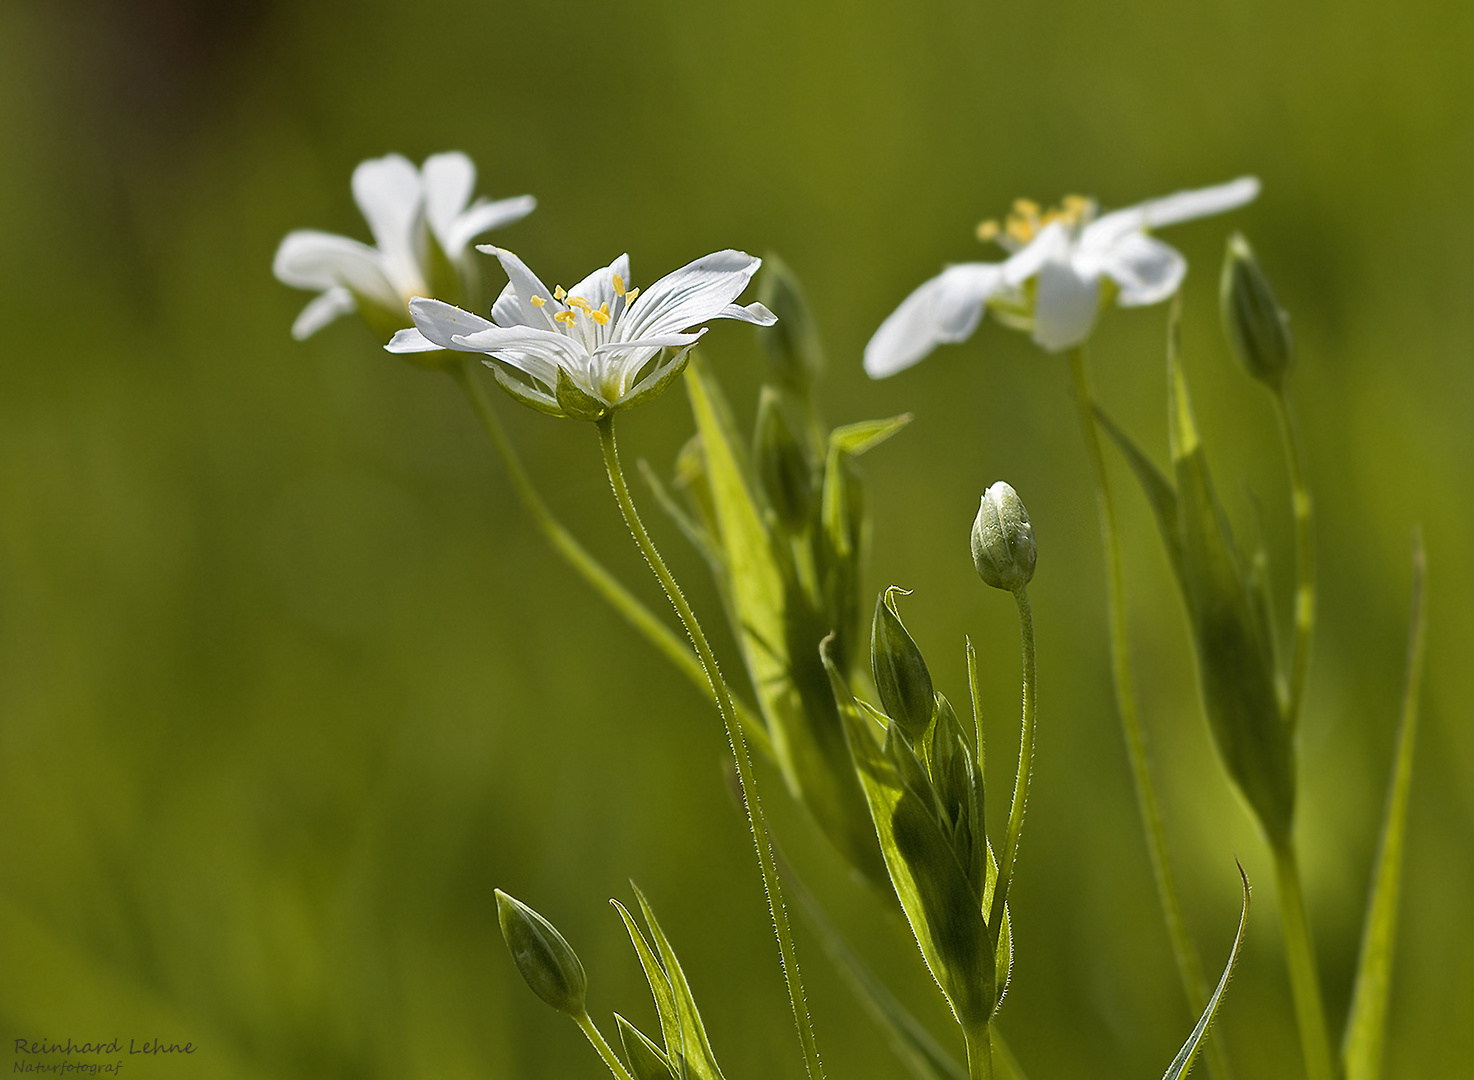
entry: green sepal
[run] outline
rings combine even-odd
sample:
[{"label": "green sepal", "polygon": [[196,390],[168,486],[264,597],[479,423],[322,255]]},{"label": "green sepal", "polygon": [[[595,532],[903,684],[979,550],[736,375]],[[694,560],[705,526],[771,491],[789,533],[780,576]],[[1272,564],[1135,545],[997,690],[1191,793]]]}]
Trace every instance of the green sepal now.
[{"label": "green sepal", "polygon": [[615,407],[624,410],[644,404],[664,392],[685,371],[690,353],[689,346],[680,352],[674,359],[662,362],[663,366],[658,368],[658,374],[645,385],[637,385],[633,392],[620,400]]},{"label": "green sepal", "polygon": [[1215,493],[1194,419],[1184,374],[1174,350],[1169,350],[1169,433],[1176,477],[1178,533],[1181,546],[1183,591],[1193,630],[1201,693],[1214,739],[1229,774],[1254,811],[1270,841],[1278,847],[1288,841],[1293,819],[1296,783],[1293,729],[1284,717],[1278,690],[1272,642],[1265,641],[1249,578]]},{"label": "green sepal", "polygon": [[645,970],[660,1017],[666,1055],[676,1068],[679,1076],[690,1076],[700,1080],[724,1080],[715,1060],[701,1017],[678,959],[642,892],[631,883],[646,924],[655,943],[653,951],[627,909],[617,901],[611,901],[621,914]]},{"label": "green sepal", "polygon": [[583,1015],[588,981],[583,966],[567,942],[552,924],[531,908],[498,889],[495,894],[501,931],[519,971],[533,992],[552,1008],[573,1016]]},{"label": "green sepal", "polygon": [[679,1080],[670,1060],[661,1049],[619,1014],[614,1013],[616,1024],[626,1061],[635,1080]]},{"label": "green sepal", "polygon": [[1239,866],[1243,889],[1240,921],[1230,955],[1217,985],[1201,1016],[1187,1039],[1164,1074],[1163,1080],[1184,1080],[1191,1069],[1220,1007],[1243,944],[1249,915],[1251,890],[1243,868]]},{"label": "green sepal", "polygon": [[896,606],[896,594],[909,595],[909,591],[892,585],[877,596],[871,634],[871,663],[876,686],[884,711],[895,720],[913,743],[922,736],[931,722],[935,705],[933,684],[924,658],[900,618]]},{"label": "green sepal", "polygon": [[[989,935],[981,911],[981,903],[938,820],[934,797],[928,800],[915,791],[915,773],[904,780],[895,763],[899,758],[908,768],[915,756],[893,730],[885,748],[877,744],[846,682],[835,665],[827,638],[821,650],[891,881],[926,962],[960,1024],[967,1028],[986,1023],[996,1007],[997,962],[989,947]],[[914,769],[925,774],[918,760]]]},{"label": "green sepal", "polygon": [[818,643],[832,627],[827,609],[817,603],[794,565],[792,544],[769,531],[765,504],[720,388],[700,361],[692,360],[685,377],[701,444],[700,499],[709,501],[712,533],[722,558],[724,593],[746,668],[771,735],[775,759],[792,794],[805,806],[829,841],[861,873],[882,887],[887,879],[858,779],[854,772],[828,680],[818,654]]},{"label": "green sepal", "polygon": [[504,369],[499,362],[493,361],[485,364],[492,372],[497,385],[515,401],[540,413],[566,419],[567,415],[555,399],[540,389],[528,385]]},{"label": "green sepal", "polygon": [[1294,364],[1295,350],[1288,314],[1281,307],[1269,282],[1246,239],[1237,231],[1227,241],[1220,283],[1221,316],[1225,333],[1237,358],[1250,375],[1276,392],[1280,392]]},{"label": "green sepal", "polygon": [[807,526],[815,492],[813,469],[802,443],[795,434],[780,392],[765,384],[761,392],[753,441],[753,456],[759,482],[781,528],[790,534],[801,534]]},{"label": "green sepal", "polygon": [[597,421],[607,414],[610,410],[608,405],[581,388],[575,383],[563,368],[559,367],[557,371],[555,390],[556,401],[563,414],[574,419],[589,421]]}]

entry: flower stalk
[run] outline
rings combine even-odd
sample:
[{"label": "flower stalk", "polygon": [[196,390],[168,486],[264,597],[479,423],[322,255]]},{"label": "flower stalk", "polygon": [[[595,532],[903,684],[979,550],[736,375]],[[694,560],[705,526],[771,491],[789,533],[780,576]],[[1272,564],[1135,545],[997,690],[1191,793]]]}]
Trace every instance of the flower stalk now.
[{"label": "flower stalk", "polygon": [[1273,846],[1281,919],[1292,992],[1308,1080],[1335,1080],[1336,1074],[1328,1032],[1313,943],[1302,890],[1297,855],[1292,840]]},{"label": "flower stalk", "polygon": [[[475,378],[469,361],[448,366],[448,370],[465,395],[480,424],[501,461],[522,504],[553,548],[589,585],[715,704],[717,699],[704,670],[692,649],[588,552],[557,519],[534,486],[493,407]],[[747,736],[763,753],[770,753],[768,735],[761,721],[743,702],[734,699],[733,706]]]},{"label": "flower stalk", "polygon": [[1302,708],[1309,667],[1309,657],[1315,619],[1316,564],[1313,525],[1313,505],[1307,481],[1304,453],[1293,408],[1287,389],[1281,387],[1271,394],[1281,434],[1290,482],[1295,535],[1297,576],[1294,609],[1294,635],[1287,692],[1286,712],[1287,722],[1293,726],[1298,722]]},{"label": "flower stalk", "polygon": [[721,716],[735,762],[752,840],[755,848],[794,1018],[799,1033],[808,1080],[823,1080],[824,1074],[813,1032],[794,943],[749,754],[733,698],[697,618],[647,532],[630,495],[619,458],[612,414],[607,414],[596,421],[605,466],[618,506],[640,551],[663,588],[686,629],[707,678]]}]

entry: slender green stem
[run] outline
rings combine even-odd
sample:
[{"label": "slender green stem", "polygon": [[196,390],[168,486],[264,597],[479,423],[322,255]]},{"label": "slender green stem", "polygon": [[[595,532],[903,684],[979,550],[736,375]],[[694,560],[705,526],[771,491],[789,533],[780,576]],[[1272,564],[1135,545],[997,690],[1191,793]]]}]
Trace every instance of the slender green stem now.
[{"label": "slender green stem", "polygon": [[[1105,556],[1112,670],[1116,701],[1126,743],[1138,807],[1158,895],[1180,979],[1192,1017],[1199,1017],[1208,999],[1208,990],[1197,951],[1188,932],[1170,863],[1160,809],[1150,769],[1144,732],[1138,714],[1130,655],[1123,566],[1110,483],[1100,439],[1088,377],[1085,348],[1081,345],[1071,352],[1072,379],[1081,428],[1094,475],[1098,515]],[[1228,1080],[1230,1073],[1220,1038],[1214,1038],[1207,1047],[1208,1071],[1219,1080]]]},{"label": "slender green stem", "polygon": [[1293,409],[1287,391],[1283,388],[1272,394],[1282,438],[1292,490],[1292,503],[1297,552],[1297,578],[1294,609],[1294,639],[1288,688],[1287,719],[1292,725],[1297,722],[1303,703],[1315,617],[1315,552],[1313,528],[1313,505],[1306,477],[1305,460]]},{"label": "slender green stem", "polygon": [[995,938],[1000,933],[1002,909],[1009,893],[1026,808],[1034,747],[1037,691],[1034,629],[1031,607],[1025,586],[1019,586],[1013,593],[1018,609],[1021,636],[1023,676],[1021,733],[1018,766],[998,879],[991,906],[989,925]]},{"label": "slender green stem", "polygon": [[[474,412],[502,462],[521,502],[555,550],[620,614],[692,682],[716,702],[708,680],[693,650],[669,627],[634,596],[568,532],[554,516],[533,485],[499,419],[477,381],[473,378],[469,364],[459,364],[448,369],[471,403]],[[749,739],[771,757],[771,744],[762,721],[742,702],[735,701],[736,710]]]},{"label": "slender green stem", "polygon": [[618,1080],[635,1080],[617,1057],[592,1020],[588,1013],[585,1011],[573,1018],[605,1063]]},{"label": "slender green stem", "polygon": [[965,1029],[965,1036],[969,1080],[993,1080],[993,1069],[991,1039],[991,1025],[985,1022],[975,1030]]},{"label": "slender green stem", "polygon": [[1333,1080],[1336,1076],[1320,987],[1314,948],[1301,885],[1298,862],[1293,840],[1287,840],[1281,845],[1273,845],[1282,926],[1292,991],[1308,1080]]},{"label": "slender green stem", "polygon": [[596,422],[606,469],[614,494],[631,534],[685,626],[709,683],[724,724],[733,755],[780,955],[781,964],[810,1080],[822,1080],[824,1074],[814,1037],[789,923],[750,758],[734,702],[700,624],[641,521],[626,484],[616,445],[612,413]]}]

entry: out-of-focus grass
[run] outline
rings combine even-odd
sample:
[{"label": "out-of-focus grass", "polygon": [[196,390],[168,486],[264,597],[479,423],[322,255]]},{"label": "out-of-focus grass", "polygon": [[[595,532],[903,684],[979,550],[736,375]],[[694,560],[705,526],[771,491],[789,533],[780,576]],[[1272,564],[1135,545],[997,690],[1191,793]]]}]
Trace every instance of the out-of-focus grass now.
[{"label": "out-of-focus grass", "polygon": [[[1043,693],[1034,799],[1016,894],[1017,968],[1002,1023],[1035,1077],[1152,1075],[1188,1030],[1153,898],[1108,687],[1099,544],[1063,366],[994,324],[899,378],[873,385],[858,370],[862,344],[894,303],[944,263],[984,257],[970,230],[1016,197],[1095,193],[1109,206],[1254,171],[1266,182],[1258,205],[1169,235],[1191,260],[1183,330],[1202,426],[1231,515],[1247,530],[1256,493],[1282,590],[1293,551],[1272,419],[1258,390],[1233,369],[1216,327],[1214,278],[1227,229],[1245,228],[1294,316],[1302,352],[1296,385],[1321,512],[1322,616],[1303,744],[1302,844],[1331,1013],[1344,1012],[1395,720],[1412,522],[1422,521],[1430,552],[1431,641],[1387,1073],[1444,1076],[1470,1056],[1474,942],[1464,909],[1474,883],[1474,736],[1468,731],[1473,474],[1471,99],[1462,61],[1474,13],[1431,3],[1391,8],[1253,3],[1219,11],[1170,5],[815,4],[563,6],[73,3],[0,9],[0,303],[6,334],[0,377],[0,1025],[9,1037],[195,1039],[201,1054],[154,1075],[597,1077],[598,1061],[522,987],[496,933],[491,888],[503,886],[557,921],[590,968],[592,1007],[650,1020],[636,964],[604,899],[639,879],[677,944],[730,1075],[797,1076],[800,1068],[746,840],[722,782],[720,726],[709,708],[543,548],[447,381],[408,368],[347,322],[298,345],[286,330],[305,297],[269,278],[280,235],[307,225],[364,236],[346,184],[361,157],[464,148],[493,196],[535,192],[540,210],[497,238],[565,284],[629,249],[639,284],[718,246],[779,250],[805,281],[831,356],[824,406],[835,423],[914,409],[917,423],[866,461],[878,513],[870,585],[915,588],[906,618],[949,697],[964,695],[963,633],[983,652],[994,763],[1011,752],[1017,656],[1011,614],[972,577],[965,538],[979,492],[1004,476],[1025,496],[1041,542],[1035,597]],[[1143,703],[1191,921],[1212,969],[1232,939],[1238,853],[1264,896],[1272,887],[1266,854],[1220,777],[1196,703],[1183,622],[1143,505],[1118,469]],[[611,507],[591,431],[498,403],[551,503],[653,606],[660,602]],[[1296,1076],[1299,1060],[1271,905],[1262,898],[1220,1028],[1243,1077]],[[766,776],[781,837],[837,914],[938,1032],[943,1012],[901,931],[871,910]],[[1099,396],[1149,448],[1164,451],[1163,310],[1110,314],[1093,346]],[[900,1075],[811,942],[803,940],[822,1047],[836,1076]],[[623,423],[626,451],[666,468],[691,426],[677,391]],[[747,418],[762,365],[748,329],[719,323],[710,336],[712,362]],[[661,540],[713,622],[718,608],[699,563],[651,510]]]}]

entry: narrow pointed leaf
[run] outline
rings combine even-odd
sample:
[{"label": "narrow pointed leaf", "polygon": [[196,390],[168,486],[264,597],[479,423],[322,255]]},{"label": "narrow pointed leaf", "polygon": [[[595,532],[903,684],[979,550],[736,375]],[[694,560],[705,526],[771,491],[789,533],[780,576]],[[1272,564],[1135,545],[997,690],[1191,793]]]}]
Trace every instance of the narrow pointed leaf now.
[{"label": "narrow pointed leaf", "polygon": [[669,1048],[670,1055],[680,1054],[684,1059],[688,1071],[700,1080],[724,1080],[712,1051],[696,1004],[678,959],[642,892],[632,885],[669,983],[680,1022],[683,1042],[679,1049]]},{"label": "narrow pointed leaf", "polygon": [[1251,891],[1247,877],[1240,866],[1243,894],[1240,923],[1229,957],[1220,979],[1201,1016],[1190,1035],[1164,1074],[1163,1080],[1183,1080],[1189,1073],[1220,1007],[1243,944],[1249,913]]},{"label": "narrow pointed leaf", "polygon": [[633,917],[618,900],[610,900],[622,917],[649,984],[660,1022],[667,1053],[679,1067],[681,1077],[685,1076],[681,1053],[685,1043],[681,1014],[677,1007],[674,990],[659,959],[651,948]]},{"label": "narrow pointed leaf", "polygon": [[631,1072],[636,1080],[678,1080],[673,1066],[664,1053],[648,1038],[619,1014],[614,1013],[620,1040]]},{"label": "narrow pointed leaf", "polygon": [[1415,569],[1411,623],[1397,746],[1366,916],[1351,1008],[1342,1052],[1346,1080],[1376,1080],[1380,1076],[1388,1000],[1394,956],[1405,837],[1424,652],[1426,617],[1424,606],[1424,558],[1421,537],[1415,537]]},{"label": "narrow pointed leaf", "polygon": [[1101,407],[1095,406],[1095,414],[1102,427],[1123,454],[1141,486],[1151,508],[1160,531],[1175,576],[1182,584],[1182,562],[1181,541],[1178,531],[1177,495],[1171,484],[1163,474]]}]

